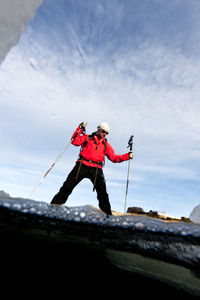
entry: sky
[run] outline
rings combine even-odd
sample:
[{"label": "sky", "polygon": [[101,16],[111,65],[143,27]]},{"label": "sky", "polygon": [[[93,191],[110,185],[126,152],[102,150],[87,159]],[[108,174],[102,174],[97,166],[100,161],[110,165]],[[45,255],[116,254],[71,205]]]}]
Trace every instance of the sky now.
[{"label": "sky", "polygon": [[[0,134],[1,138],[0,159],[0,188],[14,197],[28,198],[32,190],[68,143],[77,126],[84,120],[88,123],[86,130],[88,134],[95,131],[100,122],[108,122],[110,126],[110,133],[107,138],[117,154],[128,153],[127,147],[130,136],[134,135],[133,153],[134,157],[130,164],[130,176],[127,207],[133,206],[142,207],[145,211],[154,210],[178,217],[183,216],[188,217],[192,211],[200,202],[200,124],[199,120],[200,110],[200,2],[196,0],[97,0],[44,0],[26,29],[21,35],[19,42],[11,49],[0,66]],[[59,189],[74,165],[80,149],[71,145],[32,196],[34,200],[50,202]],[[113,164],[107,158],[104,172],[112,210],[123,212],[125,198],[128,162]],[[97,207],[98,203],[91,182],[86,179],[75,188],[65,205],[72,206],[89,204]]]}]

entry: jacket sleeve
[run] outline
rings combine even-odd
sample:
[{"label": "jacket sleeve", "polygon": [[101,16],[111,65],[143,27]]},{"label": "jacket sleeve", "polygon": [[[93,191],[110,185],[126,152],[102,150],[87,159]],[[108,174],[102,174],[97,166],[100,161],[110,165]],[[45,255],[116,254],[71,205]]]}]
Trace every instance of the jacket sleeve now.
[{"label": "jacket sleeve", "polygon": [[123,161],[129,160],[129,153],[124,154],[120,155],[116,155],[112,147],[108,142],[107,145],[106,153],[105,153],[109,160],[110,160],[115,163],[119,163]]},{"label": "jacket sleeve", "polygon": [[84,133],[82,136],[83,130],[84,129],[79,126],[75,131],[71,138],[71,143],[76,146],[80,146],[84,143],[87,138],[88,135],[84,135]]}]

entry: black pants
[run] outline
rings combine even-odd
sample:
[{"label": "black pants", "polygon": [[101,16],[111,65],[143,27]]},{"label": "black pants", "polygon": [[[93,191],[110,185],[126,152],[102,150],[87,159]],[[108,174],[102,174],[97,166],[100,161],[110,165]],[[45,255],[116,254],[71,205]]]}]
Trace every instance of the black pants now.
[{"label": "black pants", "polygon": [[111,215],[112,213],[108,195],[106,189],[106,185],[102,169],[93,167],[89,167],[82,163],[80,167],[80,162],[77,162],[75,166],[69,174],[66,180],[63,184],[59,191],[53,198],[51,202],[51,204],[59,204],[59,205],[63,204],[67,201],[68,197],[72,192],[74,188],[79,182],[85,178],[87,178],[91,180],[94,185],[95,183],[95,187],[97,194],[97,198],[99,202],[99,208],[107,214]]}]

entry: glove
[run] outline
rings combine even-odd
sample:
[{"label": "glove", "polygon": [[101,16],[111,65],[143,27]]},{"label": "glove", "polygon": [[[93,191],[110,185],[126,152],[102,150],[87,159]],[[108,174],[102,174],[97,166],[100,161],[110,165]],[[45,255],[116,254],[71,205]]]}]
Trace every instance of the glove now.
[{"label": "glove", "polygon": [[79,126],[82,128],[85,128],[87,124],[87,122],[81,122]]},{"label": "glove", "polygon": [[133,159],[133,152],[129,152],[129,158],[132,159]]}]

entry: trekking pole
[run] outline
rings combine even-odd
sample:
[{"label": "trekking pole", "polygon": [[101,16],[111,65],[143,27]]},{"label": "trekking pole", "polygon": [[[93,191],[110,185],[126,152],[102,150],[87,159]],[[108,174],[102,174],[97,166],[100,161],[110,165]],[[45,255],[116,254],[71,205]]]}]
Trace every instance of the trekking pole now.
[{"label": "trekking pole", "polygon": [[36,190],[44,180],[45,178],[55,165],[60,159],[64,153],[69,147],[70,145],[74,140],[82,129],[81,127],[79,130],[73,138],[71,138],[71,139],[67,145],[61,152],[51,166],[46,172],[40,180],[38,184],[34,187],[32,191],[29,195],[30,198]]},{"label": "trekking pole", "polygon": [[[128,192],[129,179],[130,169],[130,160],[131,160],[129,157],[128,168],[127,180],[126,187],[125,201],[124,206],[124,213],[126,213],[127,198]],[[131,135],[130,139],[129,139],[127,148],[130,148],[130,152],[132,152],[133,142],[133,137],[135,136]]]}]

